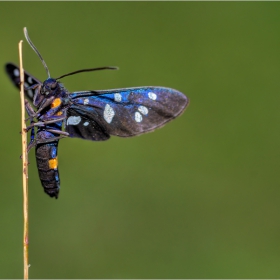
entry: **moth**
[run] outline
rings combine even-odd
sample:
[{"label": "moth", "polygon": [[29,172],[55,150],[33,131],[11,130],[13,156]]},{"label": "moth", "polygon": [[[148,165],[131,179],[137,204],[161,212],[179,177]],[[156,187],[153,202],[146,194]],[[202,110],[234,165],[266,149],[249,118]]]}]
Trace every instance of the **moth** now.
[{"label": "moth", "polygon": [[[64,137],[79,138],[94,141],[104,141],[109,139],[111,135],[122,137],[131,137],[152,131],[164,125],[182,114],[190,101],[183,93],[171,88],[152,86],[113,89],[105,90],[93,90],[73,92],[69,92],[60,81],[64,77],[84,72],[109,69],[114,71],[117,67],[103,67],[80,70],[66,74],[56,78],[51,78],[47,65],[29,37],[26,28],[24,32],[27,41],[39,57],[45,68],[48,78],[43,82],[24,71],[25,89],[25,106],[30,122],[27,131],[31,130],[31,140],[28,146],[28,151],[34,147],[40,180],[45,192],[51,197],[59,198],[60,182],[57,157],[59,140]],[[20,75],[19,68],[10,62],[5,65],[6,72],[15,86],[20,89]]]}]

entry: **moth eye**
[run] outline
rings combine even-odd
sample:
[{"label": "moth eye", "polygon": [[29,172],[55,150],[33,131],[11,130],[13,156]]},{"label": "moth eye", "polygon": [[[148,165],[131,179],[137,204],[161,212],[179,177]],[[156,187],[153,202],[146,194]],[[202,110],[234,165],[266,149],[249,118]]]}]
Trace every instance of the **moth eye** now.
[{"label": "moth eye", "polygon": [[57,83],[52,83],[54,84],[51,84],[50,88],[53,89],[55,89],[57,87]]}]

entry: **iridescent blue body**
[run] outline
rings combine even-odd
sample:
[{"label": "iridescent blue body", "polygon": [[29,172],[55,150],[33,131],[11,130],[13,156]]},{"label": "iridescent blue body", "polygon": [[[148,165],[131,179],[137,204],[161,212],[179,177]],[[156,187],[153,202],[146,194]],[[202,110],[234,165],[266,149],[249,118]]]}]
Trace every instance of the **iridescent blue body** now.
[{"label": "iridescent blue body", "polygon": [[[40,179],[46,193],[53,197],[58,197],[60,183],[58,171],[57,150],[59,139],[65,137],[74,137],[94,141],[103,141],[109,139],[110,135],[122,137],[131,137],[152,131],[164,125],[168,122],[182,114],[186,108],[189,102],[188,98],[180,92],[172,88],[150,86],[144,87],[125,88],[106,90],[97,90],[83,91],[70,93],[55,79],[49,78],[42,83],[25,71],[26,91],[26,96],[29,100],[33,100],[33,104],[36,108],[35,111],[27,101],[26,108],[31,120],[31,126],[27,129],[31,129],[31,141],[29,148],[36,147],[36,157],[39,174]],[[6,71],[15,85],[19,88],[19,72],[18,67],[10,63],[6,65]],[[39,127],[35,136],[34,127]],[[36,123],[33,119],[37,119]]]}]

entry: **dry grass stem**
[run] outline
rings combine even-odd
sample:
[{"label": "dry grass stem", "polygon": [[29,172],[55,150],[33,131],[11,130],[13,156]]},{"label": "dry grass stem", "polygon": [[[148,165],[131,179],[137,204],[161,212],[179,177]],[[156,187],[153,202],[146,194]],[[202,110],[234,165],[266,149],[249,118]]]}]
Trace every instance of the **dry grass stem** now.
[{"label": "dry grass stem", "polygon": [[22,147],[23,179],[23,217],[24,221],[23,236],[23,246],[24,268],[24,280],[29,278],[28,274],[29,270],[28,253],[28,242],[29,244],[28,237],[28,164],[27,141],[27,134],[25,130],[26,126],[25,121],[25,109],[24,86],[24,73],[22,59],[22,39],[19,43],[19,49],[20,71],[20,77],[21,87],[20,91],[21,107],[21,127],[22,143]]}]

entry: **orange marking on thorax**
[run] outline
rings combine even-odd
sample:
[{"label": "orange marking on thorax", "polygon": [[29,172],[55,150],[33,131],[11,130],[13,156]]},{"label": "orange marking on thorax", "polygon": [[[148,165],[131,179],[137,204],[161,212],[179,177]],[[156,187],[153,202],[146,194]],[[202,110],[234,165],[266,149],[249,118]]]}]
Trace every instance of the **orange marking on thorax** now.
[{"label": "orange marking on thorax", "polygon": [[51,104],[51,108],[55,108],[59,106],[61,103],[61,99],[60,98],[56,98],[56,100],[55,98]]},{"label": "orange marking on thorax", "polygon": [[56,116],[59,116],[63,114],[63,113],[64,112],[60,111],[56,113]]},{"label": "orange marking on thorax", "polygon": [[57,157],[53,159],[50,159],[49,162],[49,168],[52,169],[57,169],[58,165],[58,161]]}]

